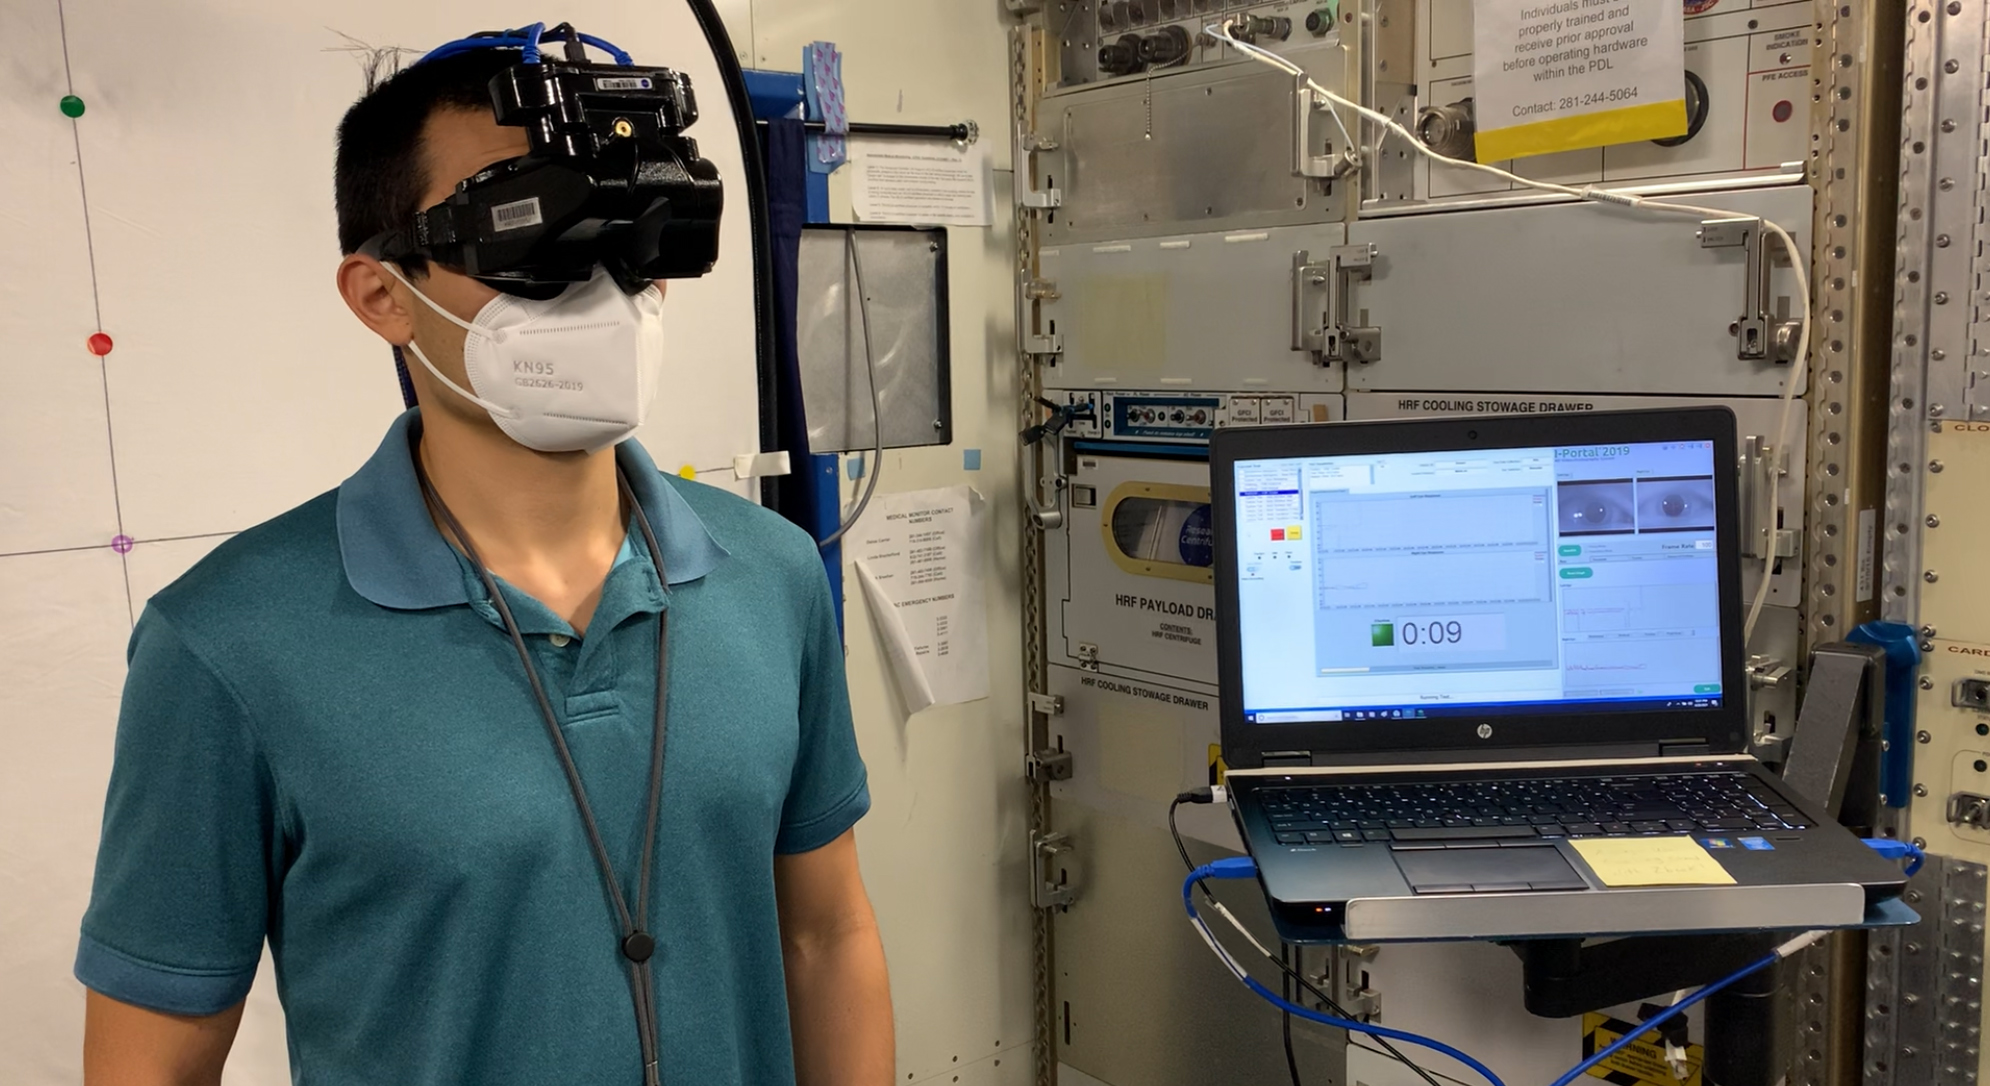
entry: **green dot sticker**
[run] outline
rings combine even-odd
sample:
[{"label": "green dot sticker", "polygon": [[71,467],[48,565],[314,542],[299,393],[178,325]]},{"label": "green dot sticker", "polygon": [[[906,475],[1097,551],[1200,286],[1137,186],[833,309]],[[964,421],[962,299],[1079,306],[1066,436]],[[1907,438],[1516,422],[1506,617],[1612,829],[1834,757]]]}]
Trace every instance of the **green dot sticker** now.
[{"label": "green dot sticker", "polygon": [[85,111],[85,103],[81,98],[71,94],[63,97],[59,103],[59,108],[64,115],[70,118],[77,118],[83,115]]}]

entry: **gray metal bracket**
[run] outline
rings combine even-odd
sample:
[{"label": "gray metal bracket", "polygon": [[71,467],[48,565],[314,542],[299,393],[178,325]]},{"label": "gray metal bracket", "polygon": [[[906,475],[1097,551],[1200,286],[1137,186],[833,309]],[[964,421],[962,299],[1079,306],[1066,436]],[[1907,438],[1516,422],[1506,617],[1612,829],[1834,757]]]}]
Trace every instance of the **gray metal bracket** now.
[{"label": "gray metal bracket", "polygon": [[1325,140],[1324,154],[1313,154],[1315,144],[1312,127],[1315,115],[1333,110],[1331,102],[1308,86],[1309,77],[1303,74],[1294,75],[1292,127],[1293,159],[1292,173],[1299,177],[1330,180],[1337,180],[1361,168],[1361,158],[1354,147],[1344,147],[1336,153],[1332,139]]},{"label": "gray metal bracket", "polygon": [[1324,261],[1314,262],[1308,249],[1293,253],[1292,289],[1293,295],[1292,349],[1310,351],[1321,365],[1336,362],[1368,365],[1380,359],[1381,329],[1352,324],[1351,282],[1370,280],[1377,249],[1371,242],[1333,247]]},{"label": "gray metal bracket", "polygon": [[1745,557],[1762,558],[1772,555],[1777,558],[1793,558],[1798,553],[1798,534],[1795,529],[1778,528],[1776,482],[1786,473],[1787,450],[1770,445],[1760,435],[1749,435],[1742,439],[1740,459],[1741,552]]},{"label": "gray metal bracket", "polygon": [[1074,772],[1073,756],[1069,751],[1057,750],[1044,750],[1032,753],[1026,757],[1026,777],[1033,782],[1047,783],[1072,779]]},{"label": "gray metal bracket", "polygon": [[[1016,203],[1021,207],[1046,211],[1060,207],[1062,202],[1061,189],[1055,187],[1035,188],[1032,176],[1033,171],[1026,171],[1020,164],[1016,171],[1019,186],[1016,196]],[[1027,133],[1018,140],[1019,149],[1024,153],[1016,157],[1019,164],[1029,161],[1028,156],[1033,153],[1055,151],[1059,145],[1055,140]]]},{"label": "gray metal bracket", "polygon": [[1789,316],[1787,298],[1777,299],[1777,314],[1772,318],[1767,310],[1772,292],[1771,273],[1773,262],[1767,249],[1767,233],[1757,219],[1723,219],[1703,221],[1699,234],[1702,249],[1744,247],[1746,259],[1742,313],[1736,324],[1737,359],[1786,365],[1794,361],[1802,327],[1802,320]]},{"label": "gray metal bracket", "polygon": [[1066,909],[1077,900],[1077,892],[1069,877],[1070,862],[1075,852],[1067,835],[1060,833],[1033,833],[1030,840],[1034,867],[1031,893],[1033,906],[1038,909]]}]

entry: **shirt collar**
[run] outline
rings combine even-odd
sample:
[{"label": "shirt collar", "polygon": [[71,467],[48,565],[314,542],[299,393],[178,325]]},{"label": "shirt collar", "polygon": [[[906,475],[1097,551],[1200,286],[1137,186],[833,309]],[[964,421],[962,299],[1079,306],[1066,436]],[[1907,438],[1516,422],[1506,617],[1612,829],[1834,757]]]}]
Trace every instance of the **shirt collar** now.
[{"label": "shirt collar", "polygon": [[[348,581],[359,595],[380,606],[408,610],[467,604],[470,600],[456,553],[435,527],[424,504],[414,468],[409,436],[420,433],[419,409],[410,409],[395,420],[372,457],[338,489],[337,524],[342,561]],[[640,444],[631,438],[615,447],[616,460],[657,536],[670,585],[702,579],[727,554],[678,491],[674,480],[667,482]]]}]

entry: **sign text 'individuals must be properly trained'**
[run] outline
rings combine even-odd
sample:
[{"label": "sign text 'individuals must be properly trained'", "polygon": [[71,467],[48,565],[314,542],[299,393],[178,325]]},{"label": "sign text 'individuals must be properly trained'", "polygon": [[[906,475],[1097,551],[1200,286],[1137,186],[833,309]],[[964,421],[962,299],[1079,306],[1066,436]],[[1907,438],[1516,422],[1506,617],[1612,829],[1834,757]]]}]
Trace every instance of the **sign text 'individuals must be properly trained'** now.
[{"label": "sign text 'individuals must be properly trained'", "polygon": [[1682,8],[1679,0],[1474,0],[1474,87],[1477,120],[1476,155],[1481,162],[1680,135],[1687,130]]}]

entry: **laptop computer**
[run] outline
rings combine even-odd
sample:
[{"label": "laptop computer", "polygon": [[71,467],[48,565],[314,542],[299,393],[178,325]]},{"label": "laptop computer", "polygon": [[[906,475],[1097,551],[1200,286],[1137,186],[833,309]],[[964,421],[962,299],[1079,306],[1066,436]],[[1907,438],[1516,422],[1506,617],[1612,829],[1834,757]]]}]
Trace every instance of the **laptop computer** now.
[{"label": "laptop computer", "polygon": [[1425,419],[1218,431],[1210,444],[1222,726],[1231,807],[1280,926],[1295,938],[1439,939],[1853,926],[1904,886],[1904,875],[1749,755],[1734,416],[1724,407],[1500,418]]}]

